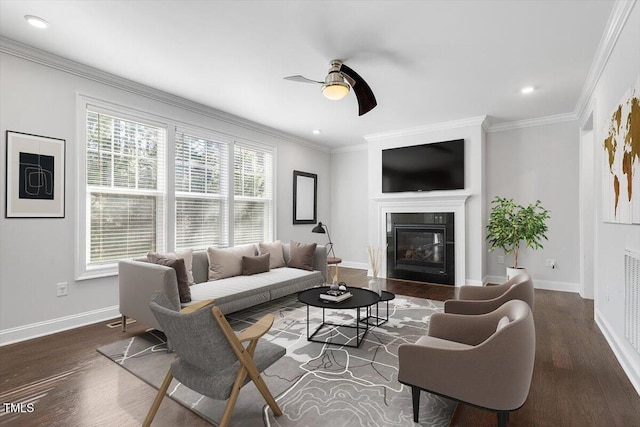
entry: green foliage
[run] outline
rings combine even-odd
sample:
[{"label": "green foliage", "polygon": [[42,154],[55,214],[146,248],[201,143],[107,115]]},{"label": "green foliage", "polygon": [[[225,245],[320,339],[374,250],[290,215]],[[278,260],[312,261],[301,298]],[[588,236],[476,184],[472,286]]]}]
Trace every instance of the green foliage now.
[{"label": "green foliage", "polygon": [[496,196],[492,202],[492,209],[487,227],[487,239],[489,243],[489,250],[503,249],[506,254],[514,253],[514,267],[518,267],[518,251],[521,240],[525,242],[527,247],[534,249],[543,248],[542,239],[548,240],[545,233],[549,230],[545,222],[550,218],[549,212],[541,206],[540,199],[526,207],[516,204],[513,200]]}]

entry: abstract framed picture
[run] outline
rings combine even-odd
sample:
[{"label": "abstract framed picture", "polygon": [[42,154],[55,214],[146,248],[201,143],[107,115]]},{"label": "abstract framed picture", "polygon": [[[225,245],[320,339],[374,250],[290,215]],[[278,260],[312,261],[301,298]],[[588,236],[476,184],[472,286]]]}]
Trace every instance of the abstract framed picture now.
[{"label": "abstract framed picture", "polygon": [[65,218],[65,140],[11,131],[6,131],[6,203],[5,218]]}]

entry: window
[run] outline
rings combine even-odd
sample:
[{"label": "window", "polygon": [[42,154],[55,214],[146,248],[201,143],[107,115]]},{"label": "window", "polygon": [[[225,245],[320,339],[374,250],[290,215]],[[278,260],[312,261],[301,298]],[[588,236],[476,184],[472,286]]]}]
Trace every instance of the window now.
[{"label": "window", "polygon": [[78,242],[76,276],[79,280],[116,274],[118,260],[145,257],[147,253],[189,249],[205,249],[210,246],[225,246],[273,240],[274,231],[273,170],[275,148],[257,143],[233,142],[232,137],[214,131],[183,129],[174,121],[138,111],[127,109],[79,95],[78,120],[81,143],[78,147],[79,170],[78,225]]},{"label": "window", "polygon": [[176,203],[176,249],[204,249],[213,245],[224,247],[228,245],[228,171],[229,155],[227,143],[199,137],[176,131],[175,141],[175,181]]},{"label": "window", "polygon": [[144,256],[148,251],[164,250],[164,207],[165,199],[164,174],[165,166],[164,157],[166,130],[160,127],[95,111],[88,110],[86,116],[86,206],[88,234],[86,248],[86,267],[115,263],[119,259]]},{"label": "window", "polygon": [[271,151],[266,149],[237,143],[234,148],[234,245],[267,241],[271,241],[273,237],[273,155]]}]

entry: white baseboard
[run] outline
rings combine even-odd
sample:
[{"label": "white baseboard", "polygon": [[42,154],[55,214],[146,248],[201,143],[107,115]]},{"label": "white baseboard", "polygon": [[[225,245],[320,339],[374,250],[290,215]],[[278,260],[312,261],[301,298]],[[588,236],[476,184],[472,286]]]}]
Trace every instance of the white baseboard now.
[{"label": "white baseboard", "polygon": [[618,343],[624,338],[619,338],[611,326],[597,309],[595,311],[595,321],[604,336],[617,359],[639,396],[640,394],[640,355],[626,351],[625,347]]},{"label": "white baseboard", "polygon": [[35,323],[7,329],[0,331],[0,346],[2,346],[48,335],[115,318],[120,317],[119,306],[113,306],[91,311]]},{"label": "white baseboard", "polygon": [[[579,293],[580,287],[578,283],[565,282],[553,281],[542,280],[538,280],[534,278],[533,280],[535,289],[539,289],[557,291],[566,292]],[[491,283],[498,284],[506,282],[506,276],[484,276],[486,277],[482,280],[486,283]]]},{"label": "white baseboard", "polygon": [[366,263],[356,262],[343,260],[343,262],[338,266],[342,267],[366,270],[368,271],[368,275],[371,275],[371,271],[369,267],[368,263]]}]

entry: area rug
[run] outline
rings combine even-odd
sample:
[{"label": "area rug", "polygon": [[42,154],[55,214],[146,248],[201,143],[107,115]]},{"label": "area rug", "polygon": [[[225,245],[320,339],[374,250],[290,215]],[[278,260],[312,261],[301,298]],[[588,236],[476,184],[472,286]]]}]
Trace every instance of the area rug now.
[{"label": "area rug", "polygon": [[[265,338],[286,348],[287,354],[264,372],[263,377],[283,412],[283,416],[275,417],[251,381],[243,387],[230,422],[234,426],[413,426],[411,390],[397,381],[398,371],[397,348],[402,343],[412,343],[426,333],[430,315],[437,311],[442,311],[442,303],[424,299],[400,296],[389,302],[389,322],[370,330],[358,348],[307,342],[307,307],[294,296],[289,296],[226,316],[236,332],[245,328],[267,313],[273,313],[276,319],[272,328]],[[138,336],[98,348],[99,352],[154,387],[158,389],[175,355],[167,353],[165,336],[160,332],[153,330]],[[226,402],[212,400],[188,389],[174,379],[168,391],[169,396],[215,425],[219,422]],[[448,426],[455,407],[455,402],[422,391],[419,420],[422,426]],[[344,342],[356,339],[342,328],[325,328],[315,337]],[[326,310],[327,322],[342,324],[354,321],[355,310]],[[311,328],[321,324],[322,309],[310,308]],[[386,304],[380,303],[380,314],[386,314]]]}]

